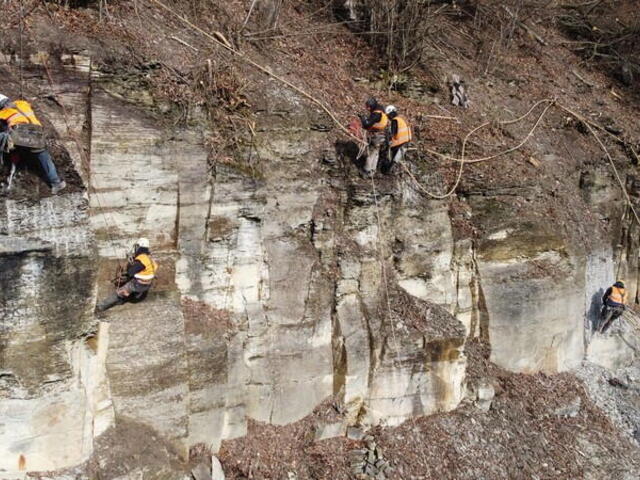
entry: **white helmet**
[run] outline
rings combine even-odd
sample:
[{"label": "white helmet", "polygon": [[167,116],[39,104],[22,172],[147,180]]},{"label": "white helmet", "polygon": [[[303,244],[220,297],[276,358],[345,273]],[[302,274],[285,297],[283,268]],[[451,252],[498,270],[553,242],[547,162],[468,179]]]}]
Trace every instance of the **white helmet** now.
[{"label": "white helmet", "polygon": [[2,94],[0,94],[0,108],[4,108],[5,104],[9,102],[10,101],[9,97],[6,96]]},{"label": "white helmet", "polygon": [[388,105],[385,109],[385,114],[389,115],[389,114],[397,112],[397,111],[396,107],[392,105]]},{"label": "white helmet", "polygon": [[149,240],[146,238],[142,237],[137,240],[136,243],[137,246],[142,248],[146,248],[148,249],[150,245]]}]

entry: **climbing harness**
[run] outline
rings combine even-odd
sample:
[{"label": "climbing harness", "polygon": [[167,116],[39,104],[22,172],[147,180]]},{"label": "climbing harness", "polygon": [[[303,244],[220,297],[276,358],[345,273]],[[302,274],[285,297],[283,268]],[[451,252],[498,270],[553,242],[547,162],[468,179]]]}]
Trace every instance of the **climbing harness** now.
[{"label": "climbing harness", "polygon": [[625,143],[619,138],[607,131],[602,127],[590,121],[576,112],[560,104],[554,99],[544,99],[537,102],[522,116],[512,120],[497,122],[501,125],[508,125],[517,123],[525,119],[539,106],[546,103],[547,105],[541,113],[533,126],[522,140],[515,146],[492,155],[473,159],[466,159],[465,156],[467,143],[471,135],[483,128],[487,127],[492,122],[486,122],[471,130],[465,137],[463,141],[460,158],[453,157],[425,148],[424,151],[448,160],[460,163],[456,180],[451,188],[444,195],[433,193],[423,187],[404,163],[401,165],[419,191],[435,199],[444,199],[454,194],[461,181],[464,164],[478,163],[492,160],[516,151],[523,147],[533,135],[550,108],[555,107],[568,114],[585,125],[600,147],[608,160],[625,198],[626,203],[640,225],[640,218],[632,202],[610,153],[594,129],[598,129],[613,137],[617,142]]}]

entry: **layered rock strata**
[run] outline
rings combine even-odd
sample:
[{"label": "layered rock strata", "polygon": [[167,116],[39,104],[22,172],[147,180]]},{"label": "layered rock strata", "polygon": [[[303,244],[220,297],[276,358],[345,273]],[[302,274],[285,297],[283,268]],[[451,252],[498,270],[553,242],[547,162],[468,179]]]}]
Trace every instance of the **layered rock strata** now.
[{"label": "layered rock strata", "polygon": [[[465,396],[465,338],[483,336],[492,344],[492,362],[518,372],[558,372],[579,365],[589,342],[582,333],[599,283],[611,280],[611,252],[596,252],[589,261],[556,232],[501,211],[488,198],[470,198],[472,216],[487,227],[477,239],[454,238],[447,202],[423,199],[401,176],[362,181],[348,155],[324,164],[319,157],[331,150],[321,113],[302,107],[302,100],[266,82],[253,133],[232,158],[207,150],[199,132],[163,129],[160,121],[112,91],[109,77],[89,73],[88,60],[77,57],[74,71],[54,70],[54,78],[67,78],[83,87],[70,96],[64,84],[54,85],[71,111],[70,121],[53,123],[88,191],[32,200],[5,199],[0,214],[3,314],[0,350],[0,412],[6,420],[0,427],[0,471],[4,474],[57,469],[82,463],[93,454],[102,459],[101,440],[124,425],[144,425],[164,440],[162,445],[183,459],[199,443],[217,451],[222,440],[245,435],[249,419],[280,425],[300,420],[332,394],[344,408],[345,420],[331,431],[340,436],[348,425],[397,425],[413,417],[454,410]],[[158,283],[145,302],[117,307],[98,320],[92,313],[95,298],[109,293],[108,276],[137,237],[147,236],[160,263]],[[593,345],[588,353],[598,358],[611,347]],[[48,104],[43,115],[50,116],[58,107]]]}]

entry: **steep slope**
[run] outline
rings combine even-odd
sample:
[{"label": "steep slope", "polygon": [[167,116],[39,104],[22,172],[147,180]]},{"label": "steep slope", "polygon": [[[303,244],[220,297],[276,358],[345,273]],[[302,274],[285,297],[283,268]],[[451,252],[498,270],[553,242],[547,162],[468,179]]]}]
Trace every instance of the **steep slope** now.
[{"label": "steep slope", "polygon": [[[456,25],[447,48],[466,52],[462,58],[434,57],[431,70],[417,69],[408,78],[419,90],[390,92],[375,76],[376,58],[362,38],[333,23],[330,10],[262,1],[251,14],[241,2],[172,4],[173,8],[329,106],[346,121],[371,92],[403,108],[419,128],[418,150],[405,170],[372,181],[359,178],[352,148],[322,109],[275,78],[251,68],[155,2],[109,2],[109,7],[69,8],[47,2],[18,15],[17,2],[7,2],[8,19],[26,24],[22,58],[15,38],[5,40],[1,68],[9,94],[16,96],[22,86],[46,122],[56,160],[73,186],[62,195],[50,198],[29,171],[20,172],[15,189],[2,200],[3,321],[0,342],[0,410],[8,420],[0,428],[0,471],[8,478],[49,470],[107,478],[183,478],[190,458],[207,451],[219,452],[229,476],[325,478],[333,455],[344,478],[349,478],[348,450],[364,443],[349,427],[371,428],[402,478],[463,478],[463,470],[491,478],[513,478],[523,461],[537,478],[615,475],[619,465],[603,460],[605,448],[624,461],[625,474],[637,475],[640,456],[626,410],[636,397],[620,400],[609,421],[591,402],[589,391],[600,406],[610,393],[587,381],[585,393],[573,375],[544,376],[575,369],[582,377],[595,364],[633,369],[638,335],[627,320],[608,337],[592,339],[591,326],[603,288],[619,273],[637,294],[637,226],[609,165],[583,123],[557,108],[550,108],[525,146],[495,160],[466,165],[456,194],[441,200],[427,197],[423,189],[443,193],[457,176],[458,163],[424,153],[429,149],[456,156],[458,140],[478,124],[524,113],[539,99],[557,97],[602,126],[625,125],[625,145],[603,136],[635,202],[634,171],[624,149],[638,139],[632,107],[620,103],[601,74],[580,68],[579,76],[594,83],[590,90],[562,65],[575,60],[554,28],[537,25],[550,45],[534,45],[516,33],[482,76],[470,53],[479,37],[464,10],[442,20]],[[96,298],[106,295],[115,263],[139,235],[148,237],[161,265],[158,283],[145,302],[115,308],[99,319],[92,312]],[[516,123],[487,125],[469,144],[467,157],[479,157],[517,143],[532,130],[536,116]],[[439,72],[455,72],[470,80],[473,105],[468,112],[444,107],[449,97]],[[405,452],[406,441],[434,445],[434,430],[446,440],[442,455]],[[578,419],[565,421],[555,411],[575,399],[560,390],[580,390]],[[481,462],[476,468],[454,467],[468,450],[474,459],[497,454],[501,471]],[[562,445],[574,452],[563,459],[554,452],[548,474],[541,465],[549,449]],[[499,395],[486,415],[474,407],[496,388]],[[288,443],[285,459],[271,458],[273,437]],[[482,444],[500,444],[498,430],[510,439],[498,453]],[[536,433],[524,436],[518,424],[525,419]],[[315,32],[337,28],[335,38]],[[470,424],[469,435],[455,434]]]}]

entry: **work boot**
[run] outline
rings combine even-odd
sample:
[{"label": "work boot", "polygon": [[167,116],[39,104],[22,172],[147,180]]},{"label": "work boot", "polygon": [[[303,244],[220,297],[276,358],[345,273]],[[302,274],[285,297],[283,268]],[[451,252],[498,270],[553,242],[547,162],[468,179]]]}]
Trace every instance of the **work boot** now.
[{"label": "work boot", "polygon": [[125,300],[119,297],[116,293],[112,293],[112,294],[101,302],[97,304],[95,309],[95,313],[103,312],[112,307],[117,305],[121,305],[125,303]]},{"label": "work boot", "polygon": [[66,182],[64,181],[60,181],[60,182],[56,184],[51,187],[51,191],[52,195],[56,195],[57,194],[65,188],[66,188]]}]

